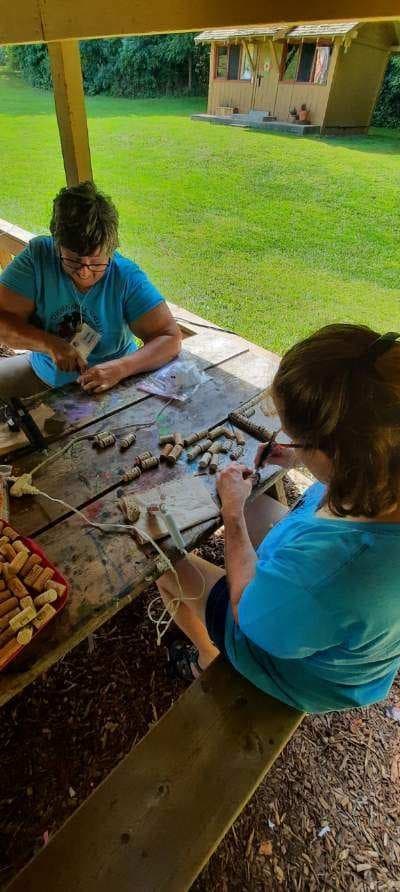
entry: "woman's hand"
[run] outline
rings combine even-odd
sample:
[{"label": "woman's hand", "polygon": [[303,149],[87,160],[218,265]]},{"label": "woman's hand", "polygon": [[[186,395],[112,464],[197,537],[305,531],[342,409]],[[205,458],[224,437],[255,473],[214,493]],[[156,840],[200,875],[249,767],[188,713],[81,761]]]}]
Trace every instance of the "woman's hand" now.
[{"label": "woman's hand", "polygon": [[93,366],[83,373],[78,379],[78,381],[84,391],[96,394],[106,391],[118,384],[124,378],[122,363],[118,360],[113,360]]},{"label": "woman's hand", "polygon": [[297,458],[295,449],[275,443],[266,459],[259,465],[259,458],[262,454],[265,444],[261,444],[257,451],[255,459],[255,468],[264,467],[269,464],[276,465],[289,470],[295,466]]},{"label": "woman's hand", "polygon": [[50,335],[46,337],[45,344],[45,350],[51,358],[59,370],[66,372],[71,372],[76,371],[83,372],[87,367],[86,361],[82,358],[77,350],[68,342],[59,337]]},{"label": "woman's hand", "polygon": [[217,490],[220,497],[223,511],[229,511],[230,514],[237,516],[241,515],[245,503],[251,492],[252,488],[251,478],[252,470],[241,464],[234,463],[222,470],[217,479]]}]

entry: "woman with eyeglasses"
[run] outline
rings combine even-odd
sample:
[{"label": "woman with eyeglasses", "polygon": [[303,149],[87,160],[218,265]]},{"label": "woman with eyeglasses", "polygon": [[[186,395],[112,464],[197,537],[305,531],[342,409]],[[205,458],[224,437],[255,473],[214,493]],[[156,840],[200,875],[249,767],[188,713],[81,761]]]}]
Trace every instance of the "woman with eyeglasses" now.
[{"label": "woman with eyeglasses", "polygon": [[[204,668],[221,651],[237,670],[259,688],[290,705],[306,712],[322,712],[366,705],[386,697],[400,664],[400,342],[396,333],[382,336],[364,326],[340,324],[327,326],[291,348],[282,359],[271,390],[285,435],[296,445],[275,442],[266,462],[290,469],[296,462],[306,466],[317,480],[288,514],[265,494],[246,506],[251,490],[251,469],[234,464],[222,471],[218,482],[225,532],[225,571],[193,555],[184,559],[177,566],[183,591],[189,599],[181,604],[174,620],[192,641],[198,652],[179,643],[171,649],[177,671],[188,676]],[[172,574],[166,573],[159,581],[159,590],[166,605],[179,594]]]},{"label": "woman with eyeglasses", "polygon": [[[107,390],[125,378],[160,367],[176,356],[180,348],[180,333],[164,299],[140,268],[118,252],[118,213],[112,201],[97,190],[93,183],[85,182],[75,187],[63,188],[55,198],[50,226],[51,237],[41,236],[32,239],[24,250],[15,257],[0,277],[0,341],[12,347],[32,351],[0,360],[0,396],[29,396],[48,388],[56,388],[77,380],[84,390],[97,393]],[[144,343],[138,350],[134,335]]]}]

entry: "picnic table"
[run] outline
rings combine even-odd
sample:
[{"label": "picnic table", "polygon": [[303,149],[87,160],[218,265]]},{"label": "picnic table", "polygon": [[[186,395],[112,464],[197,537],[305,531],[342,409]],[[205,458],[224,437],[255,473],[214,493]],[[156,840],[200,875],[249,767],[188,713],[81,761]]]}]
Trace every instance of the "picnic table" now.
[{"label": "picnic table", "polygon": [[[184,436],[206,427],[210,428],[227,421],[229,413],[263,393],[272,380],[280,358],[234,335],[215,330],[192,335],[184,341],[183,357],[190,359],[207,374],[207,379],[185,403],[163,401],[138,389],[139,377],[124,381],[114,389],[97,396],[84,393],[75,384],[47,394],[40,398],[54,413],[46,428],[50,455],[77,439],[71,448],[35,474],[33,483],[55,499],[60,498],[81,511],[93,522],[123,523],[118,503],[122,489],[140,493],[161,483],[197,473],[197,462],[187,463],[185,453],[173,468],[164,464],[125,487],[122,482],[124,471],[133,464],[134,455],[148,448],[157,455],[159,436],[174,431],[180,431]],[[10,521],[22,535],[33,537],[70,582],[70,595],[63,613],[50,625],[27,661],[5,671],[0,675],[0,706],[5,703],[131,601],[157,577],[156,556],[139,548],[129,533],[101,531],[91,527],[58,502],[39,497],[26,496],[21,499],[11,499]],[[137,443],[124,454],[116,447],[96,453],[88,437],[106,428],[127,431],[133,425],[146,425],[136,428]],[[184,532],[186,548],[190,550],[199,545],[221,522],[214,516]],[[28,449],[14,455],[14,469],[17,474],[31,471],[43,458],[43,454]],[[283,474],[280,468],[267,468],[253,494],[274,486]],[[257,441],[247,434],[243,462],[253,463]],[[200,479],[216,498],[216,477],[205,474]],[[256,420],[270,428],[277,427],[277,418],[269,420],[257,408]],[[163,547],[173,561],[178,556],[170,540],[163,540]],[[222,455],[221,467],[231,459]]]}]

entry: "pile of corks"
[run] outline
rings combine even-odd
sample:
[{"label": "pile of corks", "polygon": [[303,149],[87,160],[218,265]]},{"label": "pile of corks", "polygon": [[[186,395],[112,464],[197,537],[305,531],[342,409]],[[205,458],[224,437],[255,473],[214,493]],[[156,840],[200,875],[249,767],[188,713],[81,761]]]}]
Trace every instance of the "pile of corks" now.
[{"label": "pile of corks", "polygon": [[[179,431],[159,437],[159,444],[161,451],[158,457],[150,451],[144,451],[135,457],[132,467],[126,470],[122,479],[127,483],[139,478],[143,472],[157,468],[161,462],[173,467],[185,449],[188,462],[192,462],[199,457],[198,467],[202,472],[207,470],[213,475],[217,471],[220,454],[229,454],[231,460],[238,461],[244,453],[245,439],[243,430],[257,439],[266,442],[272,434],[268,429],[249,420],[256,410],[251,406],[229,414],[229,420],[235,428],[231,430],[224,425],[204,429],[185,437]],[[107,431],[98,433],[94,438],[92,446],[101,450],[115,445],[117,441],[114,433]],[[136,442],[136,436],[133,432],[124,436],[119,442],[120,451],[125,451]]]}]

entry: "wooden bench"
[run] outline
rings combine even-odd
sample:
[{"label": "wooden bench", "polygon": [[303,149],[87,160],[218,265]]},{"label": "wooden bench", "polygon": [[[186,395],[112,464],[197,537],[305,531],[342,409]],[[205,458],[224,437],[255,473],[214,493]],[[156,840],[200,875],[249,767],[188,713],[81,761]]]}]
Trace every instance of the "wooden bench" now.
[{"label": "wooden bench", "polygon": [[267,696],[248,683],[223,659],[219,658],[181,697],[139,744],[128,754],[31,862],[17,876],[8,887],[9,892],[126,892],[186,892],[251,796],[303,718],[303,714]]}]

